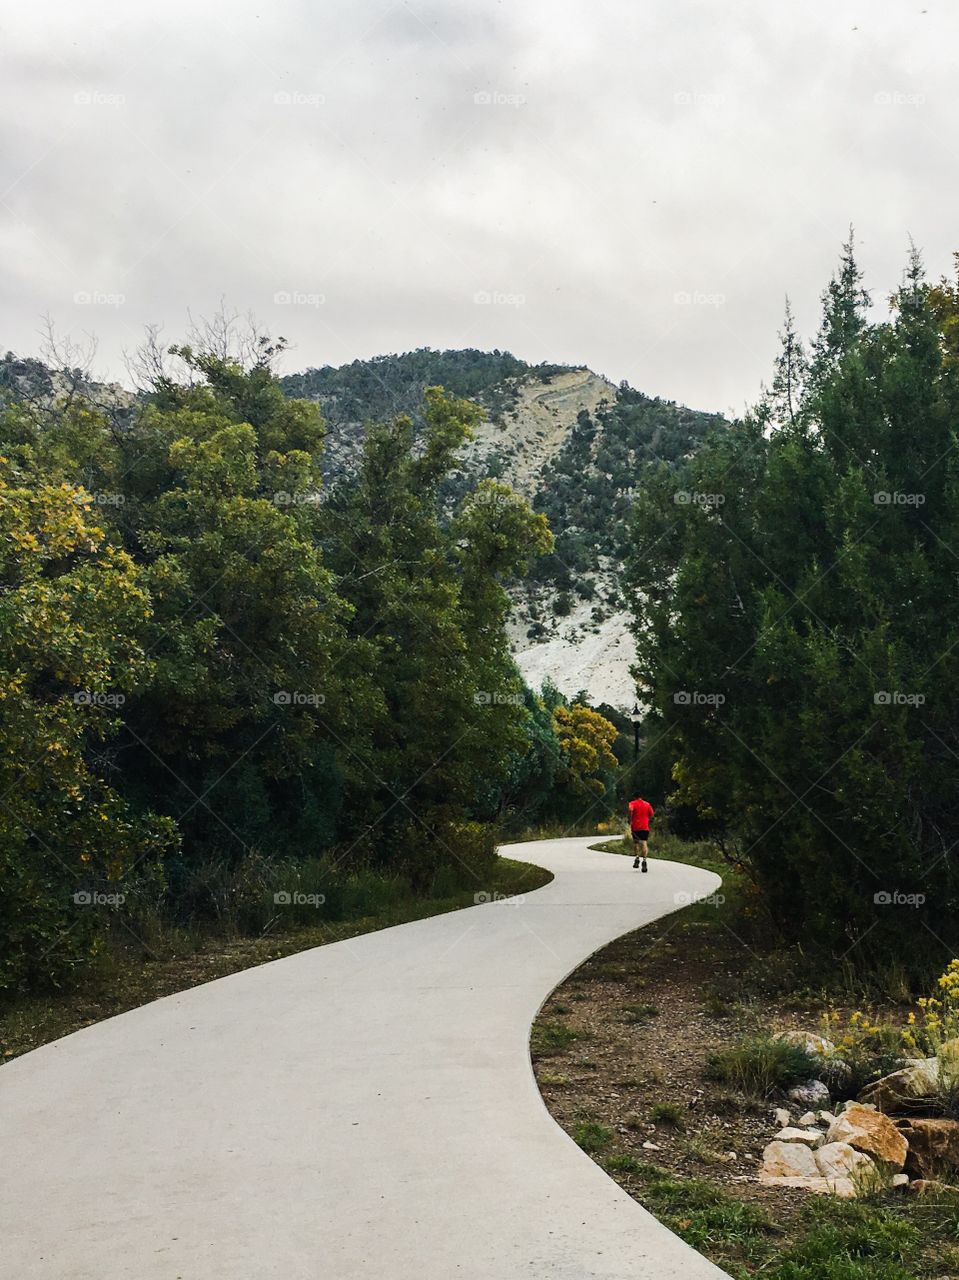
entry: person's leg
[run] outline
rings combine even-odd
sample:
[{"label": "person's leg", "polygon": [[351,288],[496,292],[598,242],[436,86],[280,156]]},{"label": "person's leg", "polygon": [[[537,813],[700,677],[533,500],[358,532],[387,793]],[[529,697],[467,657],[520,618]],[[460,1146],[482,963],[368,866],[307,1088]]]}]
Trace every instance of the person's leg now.
[{"label": "person's leg", "polygon": [[636,833],[631,833],[633,841],[634,853],[635,855],[633,865],[633,869],[638,869],[640,865],[640,858],[641,846],[635,834]]},{"label": "person's leg", "polygon": [[647,839],[640,842],[641,862],[641,869],[643,873],[648,871],[647,861],[648,847]]}]

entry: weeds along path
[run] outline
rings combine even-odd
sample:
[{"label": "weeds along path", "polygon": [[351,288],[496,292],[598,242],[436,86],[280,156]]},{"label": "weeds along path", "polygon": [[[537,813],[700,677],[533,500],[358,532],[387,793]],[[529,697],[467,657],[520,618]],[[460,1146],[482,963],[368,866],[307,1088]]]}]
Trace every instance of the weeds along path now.
[{"label": "weeds along path", "polygon": [[630,859],[588,850],[588,837],[511,845],[501,852],[551,869],[554,881],[524,898],[488,903],[310,950],[170,996],[42,1047],[0,1069],[0,1138],[8,1177],[0,1204],[0,1235],[6,1272],[20,1280],[353,1280],[531,1280],[703,1280],[724,1276],[637,1205],[549,1117],[536,1086],[527,1050],[530,1026],[543,999],[569,972],[604,944],[719,886],[715,874],[674,863],[651,861],[649,876],[632,872]]}]

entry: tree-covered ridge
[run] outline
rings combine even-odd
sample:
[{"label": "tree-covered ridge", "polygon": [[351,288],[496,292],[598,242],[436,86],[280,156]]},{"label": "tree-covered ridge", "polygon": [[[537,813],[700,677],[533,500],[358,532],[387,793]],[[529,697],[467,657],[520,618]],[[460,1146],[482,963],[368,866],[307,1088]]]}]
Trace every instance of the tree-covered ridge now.
[{"label": "tree-covered ridge", "polygon": [[328,365],[285,376],[280,382],[287,395],[319,401],[330,424],[383,421],[399,414],[419,415],[425,389],[436,384],[442,386],[452,394],[479,402],[497,420],[515,404],[517,382],[532,377],[547,380],[565,367],[547,363],[533,366],[505,351],[485,352],[477,349],[439,350],[420,348],[410,352],[377,356],[336,367]]},{"label": "tree-covered ridge", "polygon": [[[534,579],[565,590],[584,586],[606,558],[619,562],[625,555],[627,521],[633,499],[648,466],[660,462],[675,463],[699,446],[710,430],[725,423],[721,415],[690,410],[673,402],[644,395],[624,382],[592,416],[585,409],[571,426],[560,449],[538,476],[533,508],[547,516],[556,537],[556,554],[540,559],[532,570]],[[508,442],[520,387],[534,380],[545,384],[567,368],[549,363],[533,366],[503,351],[484,352],[472,349],[436,351],[426,348],[396,356],[383,356],[334,368],[328,366],[283,378],[282,384],[287,393],[319,400],[334,435],[347,433],[357,424],[402,412],[418,417],[424,387],[435,383],[482,406],[486,418],[503,424]],[[444,494],[455,499],[483,476],[510,481],[510,463],[501,449],[484,455],[480,469],[471,460],[444,485]],[[355,452],[360,436],[355,436],[349,453]]]}]

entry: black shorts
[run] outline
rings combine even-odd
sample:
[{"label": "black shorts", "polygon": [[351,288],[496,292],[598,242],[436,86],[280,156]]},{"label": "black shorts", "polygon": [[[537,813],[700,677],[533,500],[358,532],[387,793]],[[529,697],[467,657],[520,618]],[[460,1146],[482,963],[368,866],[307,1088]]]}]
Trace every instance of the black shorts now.
[{"label": "black shorts", "polygon": [[648,841],[649,834],[649,830],[632,830],[632,839],[636,842],[644,842]]}]

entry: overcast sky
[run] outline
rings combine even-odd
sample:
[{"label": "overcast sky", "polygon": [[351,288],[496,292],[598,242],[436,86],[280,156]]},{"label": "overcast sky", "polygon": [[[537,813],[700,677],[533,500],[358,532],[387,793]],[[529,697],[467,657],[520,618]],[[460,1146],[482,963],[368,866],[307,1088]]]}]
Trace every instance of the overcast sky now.
[{"label": "overcast sky", "polygon": [[169,342],[183,336],[189,317],[213,313],[221,298],[293,343],[286,370],[423,346],[505,348],[527,359],[585,364],[619,381],[702,408],[740,411],[768,376],[786,292],[808,334],[849,222],[854,222],[867,279],[880,305],[900,277],[911,233],[934,277],[950,271],[959,240],[959,11],[953,0],[812,0],[799,6],[738,0],[347,0],[40,2],[6,7],[0,28],[2,113],[0,347],[36,353],[44,313],[62,333],[98,335],[97,373],[124,380],[123,351],[137,345],[146,322],[160,323]]}]

